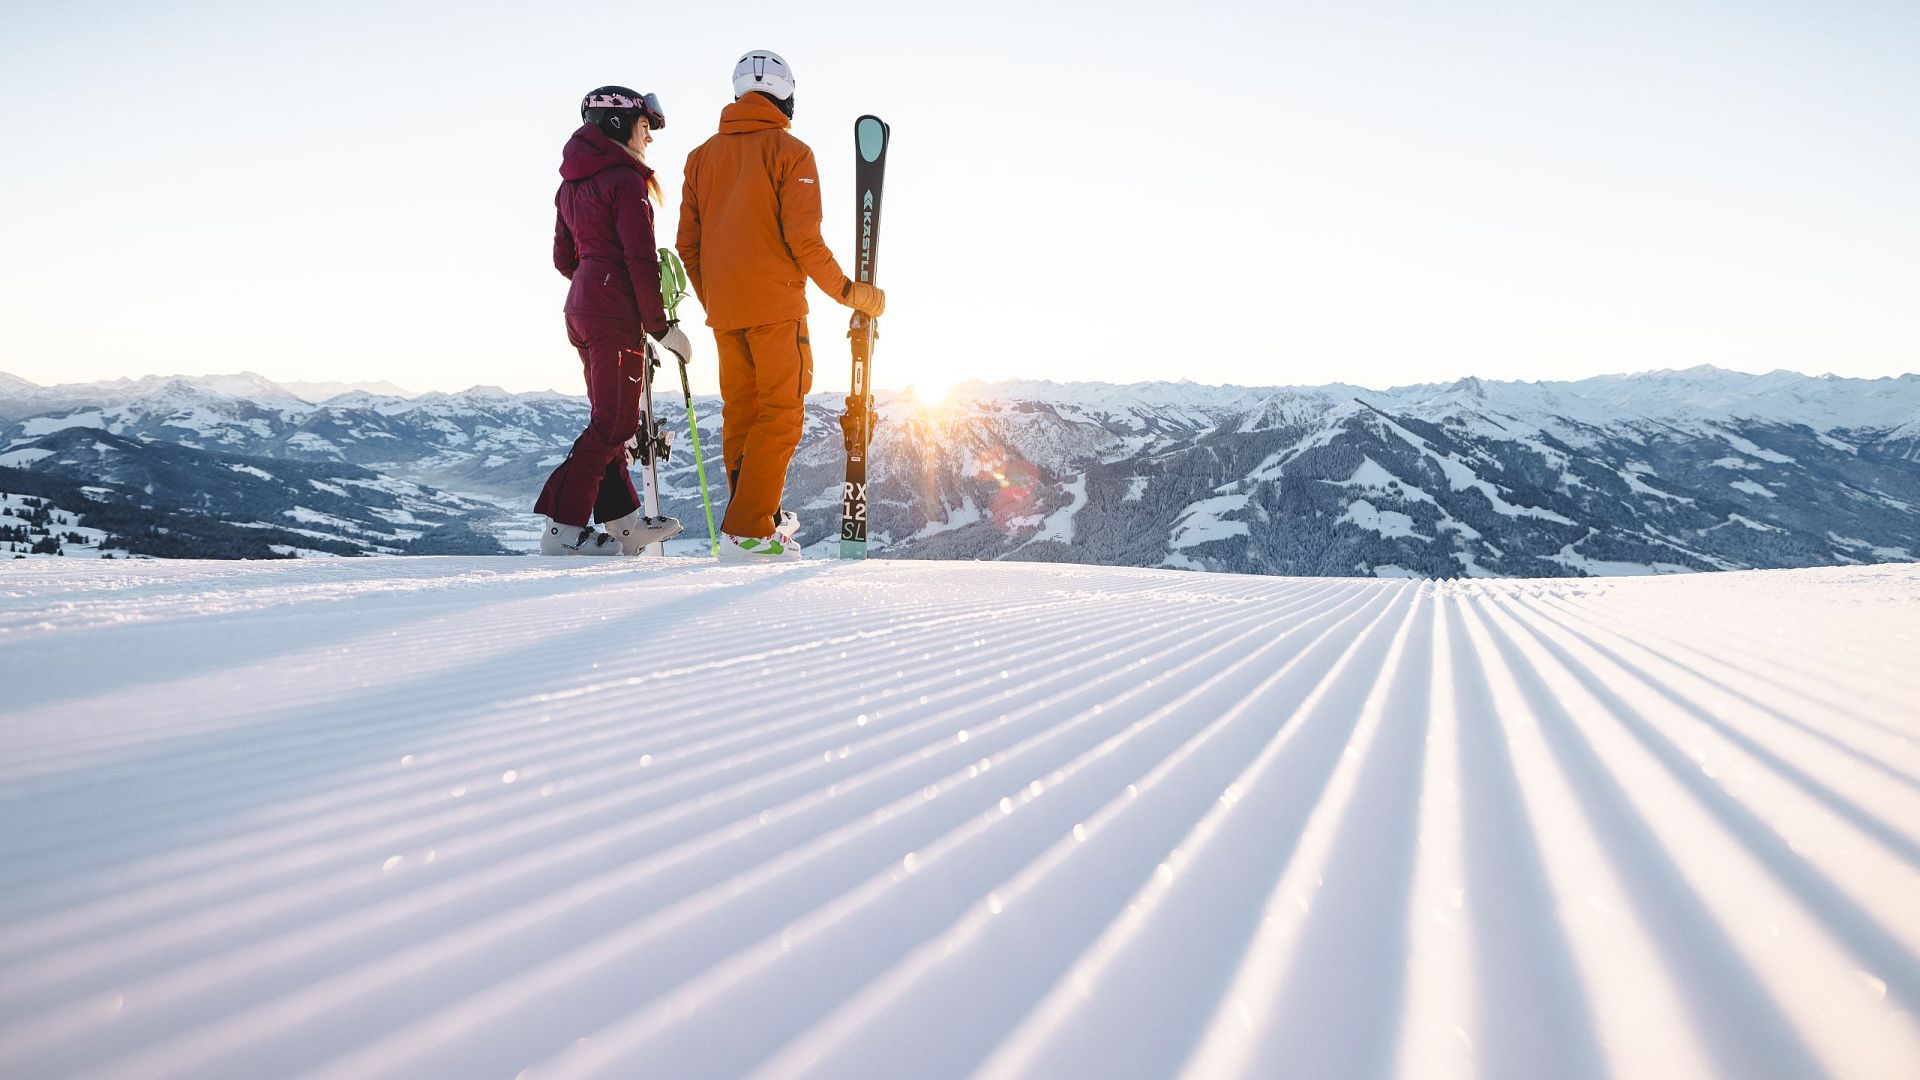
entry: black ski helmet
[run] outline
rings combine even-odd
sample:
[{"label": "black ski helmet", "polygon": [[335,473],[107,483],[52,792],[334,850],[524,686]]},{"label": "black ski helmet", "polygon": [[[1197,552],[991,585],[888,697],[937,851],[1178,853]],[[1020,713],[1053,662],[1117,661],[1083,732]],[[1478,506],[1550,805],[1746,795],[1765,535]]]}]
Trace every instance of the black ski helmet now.
[{"label": "black ski helmet", "polygon": [[651,131],[659,131],[665,127],[665,117],[657,96],[651,93],[641,93],[622,86],[610,85],[593,89],[582,100],[581,117],[584,122],[593,124],[614,141],[624,143],[629,139],[632,128],[637,119],[644,115]]}]

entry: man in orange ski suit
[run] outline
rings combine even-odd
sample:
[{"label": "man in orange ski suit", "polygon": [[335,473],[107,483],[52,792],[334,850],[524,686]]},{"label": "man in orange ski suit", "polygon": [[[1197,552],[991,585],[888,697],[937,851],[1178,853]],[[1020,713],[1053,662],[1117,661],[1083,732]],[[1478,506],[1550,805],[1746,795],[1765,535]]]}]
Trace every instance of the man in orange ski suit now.
[{"label": "man in orange ski suit", "polygon": [[721,529],[731,538],[769,538],[775,531],[787,469],[803,432],[804,396],[812,385],[812,361],[807,324],[806,279],[845,305],[877,318],[884,308],[884,293],[877,287],[848,278],[820,236],[821,203],[815,159],[810,147],[789,133],[790,81],[784,98],[750,89],[722,111],[719,130],[687,158],[676,247],[715,334],[723,407],[723,452],[732,494]]}]

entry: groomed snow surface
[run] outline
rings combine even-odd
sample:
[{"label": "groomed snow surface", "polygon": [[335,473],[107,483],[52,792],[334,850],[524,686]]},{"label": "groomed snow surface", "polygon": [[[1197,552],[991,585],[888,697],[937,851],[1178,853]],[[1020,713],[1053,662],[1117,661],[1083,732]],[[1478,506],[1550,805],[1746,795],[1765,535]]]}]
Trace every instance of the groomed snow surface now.
[{"label": "groomed snow surface", "polygon": [[825,1077],[1920,1077],[1920,567],[1908,565],[1609,580],[1302,580],[1056,565],[872,562],[729,568],[699,562],[447,558],[314,563],[10,562],[0,578],[0,1076]]}]

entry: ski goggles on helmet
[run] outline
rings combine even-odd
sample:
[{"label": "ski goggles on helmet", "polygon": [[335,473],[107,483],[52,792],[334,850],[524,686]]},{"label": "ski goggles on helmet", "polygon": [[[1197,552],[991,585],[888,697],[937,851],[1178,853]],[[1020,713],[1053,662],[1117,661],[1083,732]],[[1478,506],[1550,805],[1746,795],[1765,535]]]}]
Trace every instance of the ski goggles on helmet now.
[{"label": "ski goggles on helmet", "polygon": [[639,111],[647,120],[650,130],[658,131],[665,127],[665,116],[657,95],[651,92],[632,96],[620,93],[591,93],[583,100],[582,107],[583,119],[587,109],[597,108],[630,109]]}]

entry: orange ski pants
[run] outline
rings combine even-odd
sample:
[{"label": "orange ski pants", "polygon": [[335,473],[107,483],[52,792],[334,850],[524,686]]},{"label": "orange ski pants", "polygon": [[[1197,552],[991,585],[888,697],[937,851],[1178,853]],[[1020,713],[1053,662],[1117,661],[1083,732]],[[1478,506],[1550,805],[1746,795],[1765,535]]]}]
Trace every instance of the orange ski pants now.
[{"label": "orange ski pants", "polygon": [[812,359],[805,317],[795,320],[739,329],[714,331],[722,397],[723,453],[729,477],[731,496],[722,529],[736,536],[765,537],[772,535],[789,465],[802,436],[805,397],[812,384]]}]

